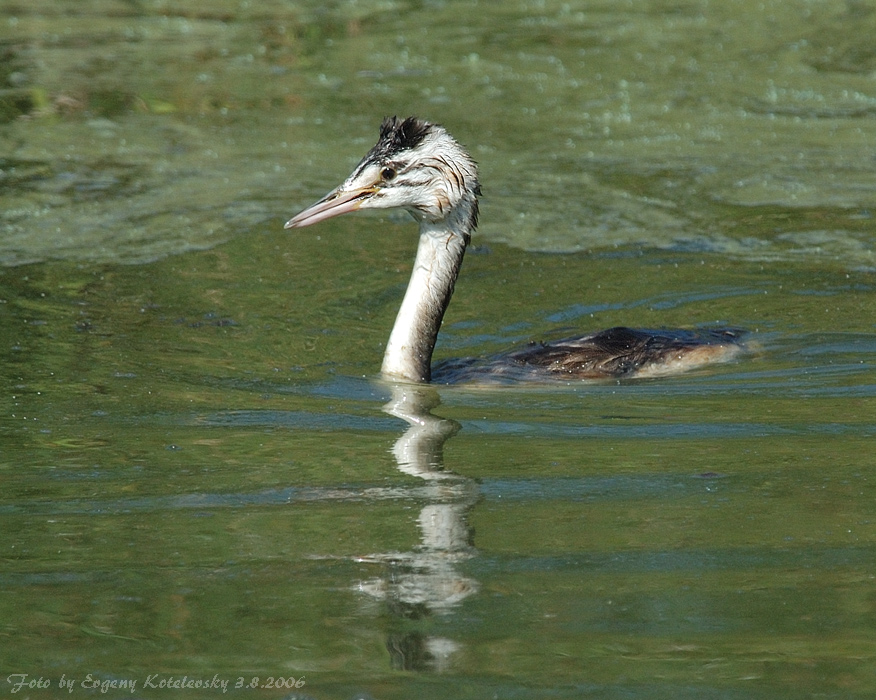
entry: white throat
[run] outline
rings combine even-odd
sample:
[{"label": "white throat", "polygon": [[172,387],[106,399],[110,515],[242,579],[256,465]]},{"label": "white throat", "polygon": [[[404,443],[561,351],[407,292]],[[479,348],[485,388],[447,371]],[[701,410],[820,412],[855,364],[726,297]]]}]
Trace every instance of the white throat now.
[{"label": "white throat", "polygon": [[439,222],[421,221],[419,243],[411,278],[387,345],[381,371],[384,376],[415,382],[429,382],[431,378],[431,359],[444,313],[449,303],[467,245],[468,231],[454,231],[449,221],[458,218],[452,216]]}]

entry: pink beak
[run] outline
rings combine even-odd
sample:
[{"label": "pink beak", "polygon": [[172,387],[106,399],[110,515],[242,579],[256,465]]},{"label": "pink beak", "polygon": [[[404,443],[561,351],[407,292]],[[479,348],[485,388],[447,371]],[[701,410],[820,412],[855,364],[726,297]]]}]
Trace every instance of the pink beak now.
[{"label": "pink beak", "polygon": [[286,222],[284,229],[305,227],[327,219],[358,210],[362,201],[373,195],[376,190],[372,187],[367,187],[346,191],[339,187]]}]

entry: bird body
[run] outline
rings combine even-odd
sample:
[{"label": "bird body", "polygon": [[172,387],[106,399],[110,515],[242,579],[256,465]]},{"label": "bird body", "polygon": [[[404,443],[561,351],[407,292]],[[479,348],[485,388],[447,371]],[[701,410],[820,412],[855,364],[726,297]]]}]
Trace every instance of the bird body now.
[{"label": "bird body", "polygon": [[[420,224],[420,238],[411,278],[385,351],[381,374],[388,378],[419,383],[432,381],[431,360],[441,323],[451,297],[471,235],[477,225],[480,189],[476,163],[443,127],[412,117],[401,120],[394,117],[383,120],[378,141],[340,186],[287,222],[285,228],[304,227],[344,213],[371,208],[405,208]],[[739,332],[731,330],[697,332],[678,330],[644,330],[619,327],[600,332],[547,343],[535,343],[486,361],[466,360],[445,362],[436,367],[436,380],[445,383],[485,378],[531,381],[659,376],[729,359],[740,353]]]}]

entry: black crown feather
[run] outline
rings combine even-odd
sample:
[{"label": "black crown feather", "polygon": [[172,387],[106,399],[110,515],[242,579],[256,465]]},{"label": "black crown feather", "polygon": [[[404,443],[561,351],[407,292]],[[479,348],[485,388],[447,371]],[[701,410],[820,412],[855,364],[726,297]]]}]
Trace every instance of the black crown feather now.
[{"label": "black crown feather", "polygon": [[420,145],[433,128],[432,124],[413,116],[401,120],[395,116],[384,118],[380,130],[380,135],[377,143],[371,150],[366,159],[371,160],[381,160],[389,158],[401,152],[413,149]]}]

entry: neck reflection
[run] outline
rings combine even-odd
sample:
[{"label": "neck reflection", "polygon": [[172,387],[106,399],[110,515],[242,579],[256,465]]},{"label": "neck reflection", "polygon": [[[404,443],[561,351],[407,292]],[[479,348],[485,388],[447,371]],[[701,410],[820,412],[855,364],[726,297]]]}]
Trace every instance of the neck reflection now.
[{"label": "neck reflection", "polygon": [[446,441],[458,432],[461,426],[457,422],[432,415],[431,410],[440,404],[440,397],[434,387],[392,384],[392,400],[384,406],[384,411],[405,421],[409,426],[391,449],[399,469],[426,482],[417,488],[418,499],[426,501],[418,515],[421,543],[415,550],[373,555],[366,560],[383,563],[386,568],[381,576],[359,583],[359,590],[385,603],[391,614],[393,630],[388,634],[387,645],[395,669],[444,671],[452,665],[452,658],[461,646],[453,640],[427,633],[417,628],[427,626],[411,622],[446,614],[478,590],[478,583],[457,570],[460,564],[476,555],[471,530],[467,521],[469,511],[478,499],[477,482],[444,469],[443,448]]}]

